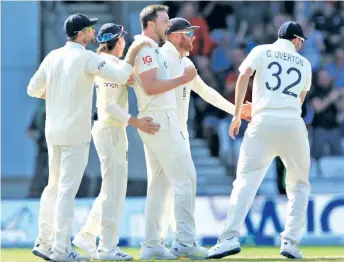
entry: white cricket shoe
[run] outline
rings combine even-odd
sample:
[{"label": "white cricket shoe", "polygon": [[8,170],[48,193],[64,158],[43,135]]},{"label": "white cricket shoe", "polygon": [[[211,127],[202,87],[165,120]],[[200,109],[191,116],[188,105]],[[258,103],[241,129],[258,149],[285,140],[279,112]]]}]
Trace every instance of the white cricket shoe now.
[{"label": "white cricket shoe", "polygon": [[292,241],[288,239],[281,239],[281,243],[280,254],[288,258],[295,259],[302,259],[302,254],[298,249],[298,245]]},{"label": "white cricket shoe", "polygon": [[90,258],[85,256],[83,256],[74,251],[63,253],[57,252],[59,251],[54,250],[52,256],[51,254],[50,260],[57,262],[75,261],[90,261]]},{"label": "white cricket shoe", "polygon": [[97,254],[97,259],[100,260],[109,260],[126,261],[130,261],[134,260],[134,257],[122,252],[118,246],[116,246],[116,247],[108,252],[104,250],[100,249],[98,249]]},{"label": "white cricket shoe", "polygon": [[241,252],[240,242],[238,237],[231,237],[233,238],[229,238],[225,239],[209,249],[207,259],[219,259],[230,255],[234,255]]},{"label": "white cricket shoe", "polygon": [[34,248],[32,249],[32,253],[37,256],[45,260],[50,260],[50,256],[52,255],[52,245],[53,244],[44,242],[39,239],[38,238],[35,242]]},{"label": "white cricket shoe", "polygon": [[88,239],[85,238],[81,232],[79,232],[75,237],[73,240],[73,245],[79,248],[89,257],[93,259],[97,259],[97,247],[95,242],[93,243]]},{"label": "white cricket shoe", "polygon": [[187,257],[193,260],[202,260],[206,258],[208,253],[208,251],[206,248],[202,247],[196,243],[191,247],[186,246],[182,244],[177,240],[175,240],[172,245],[171,250],[170,248],[171,253],[177,257]]},{"label": "white cricket shoe", "polygon": [[172,254],[169,249],[162,245],[158,247],[150,247],[143,245],[142,245],[140,253],[140,260],[174,260],[178,258]]}]

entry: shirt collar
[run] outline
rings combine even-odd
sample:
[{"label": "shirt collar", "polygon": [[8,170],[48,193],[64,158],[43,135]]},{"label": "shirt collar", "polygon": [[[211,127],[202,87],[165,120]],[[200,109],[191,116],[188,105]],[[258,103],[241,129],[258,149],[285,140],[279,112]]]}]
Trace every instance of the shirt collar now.
[{"label": "shirt collar", "polygon": [[274,43],[274,45],[278,45],[280,46],[296,52],[295,46],[293,44],[290,40],[282,39],[281,38],[277,40]]},{"label": "shirt collar", "polygon": [[134,36],[135,40],[147,41],[151,43],[153,48],[159,48],[159,46],[157,42],[153,40],[153,39],[141,34],[142,35],[138,35]]},{"label": "shirt collar", "polygon": [[107,59],[115,62],[118,63],[120,59],[117,57],[113,55],[106,53],[102,52],[99,54]]},{"label": "shirt collar", "polygon": [[[182,58],[178,50],[177,49],[171,42],[167,41],[166,41],[162,48],[163,49],[167,52],[168,52],[174,56],[180,58]],[[185,56],[189,56],[189,52],[186,52]]]},{"label": "shirt collar", "polygon": [[66,44],[67,47],[74,48],[86,49],[85,47],[78,43],[70,41],[67,41]]}]

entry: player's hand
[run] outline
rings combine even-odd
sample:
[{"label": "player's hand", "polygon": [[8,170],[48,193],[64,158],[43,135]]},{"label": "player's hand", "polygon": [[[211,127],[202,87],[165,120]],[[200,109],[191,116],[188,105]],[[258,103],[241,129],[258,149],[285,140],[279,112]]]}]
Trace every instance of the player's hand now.
[{"label": "player's hand", "polygon": [[159,131],[160,127],[160,125],[152,122],[154,120],[150,117],[145,117],[141,119],[138,119],[138,125],[137,127],[140,131],[153,135]]},{"label": "player's hand", "polygon": [[145,46],[153,47],[152,46],[152,44],[150,42],[146,41],[134,41],[132,45],[129,48],[126,56],[124,60],[129,64],[132,66],[134,66],[135,60],[138,52]]},{"label": "player's hand", "polygon": [[189,82],[194,78],[196,77],[197,73],[197,72],[196,68],[192,66],[189,66],[184,69],[184,72],[182,76],[185,83]]},{"label": "player's hand", "polygon": [[127,85],[132,85],[134,81],[134,79],[132,75],[130,75],[128,81],[127,80]]},{"label": "player's hand", "polygon": [[240,117],[234,116],[231,122],[229,129],[229,133],[230,137],[232,137],[233,140],[235,140],[235,136],[237,136],[241,125],[241,121]]},{"label": "player's hand", "polygon": [[243,104],[240,117],[245,120],[249,122],[251,121],[252,107],[252,103],[247,101],[245,102],[247,103]]}]

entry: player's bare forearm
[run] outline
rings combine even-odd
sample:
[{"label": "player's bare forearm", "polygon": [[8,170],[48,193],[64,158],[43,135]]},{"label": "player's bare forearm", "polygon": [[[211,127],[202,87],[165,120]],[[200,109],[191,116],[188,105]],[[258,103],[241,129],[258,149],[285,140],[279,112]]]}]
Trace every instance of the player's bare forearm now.
[{"label": "player's bare forearm", "polygon": [[303,104],[307,93],[307,91],[303,91],[304,92],[301,92],[300,96],[301,106]]},{"label": "player's bare forearm", "polygon": [[238,117],[240,117],[241,109],[246,94],[249,81],[250,77],[250,74],[246,73],[242,73],[244,74],[240,74],[237,81],[235,93],[235,110],[234,115]]},{"label": "player's bare forearm", "polygon": [[178,77],[168,80],[160,80],[152,81],[151,83],[144,87],[145,91],[146,91],[147,95],[155,95],[167,92],[168,91],[172,90],[185,83],[185,82],[182,77]]},{"label": "player's bare forearm", "polygon": [[45,90],[43,94],[40,98],[40,99],[44,99],[45,101],[46,97],[46,92]]}]

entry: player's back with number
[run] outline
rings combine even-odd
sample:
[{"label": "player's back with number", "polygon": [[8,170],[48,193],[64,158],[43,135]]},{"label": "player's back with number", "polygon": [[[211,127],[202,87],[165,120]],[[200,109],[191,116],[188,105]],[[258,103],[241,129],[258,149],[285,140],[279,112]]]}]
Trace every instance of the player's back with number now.
[{"label": "player's back with number", "polygon": [[274,44],[257,46],[248,56],[241,67],[244,67],[246,64],[256,71],[253,84],[253,104],[252,115],[261,114],[265,114],[286,117],[301,116],[301,101],[300,96],[303,91],[308,91],[311,84],[311,66],[308,60],[299,54],[297,52],[293,44],[288,40],[282,39],[278,39]]}]

